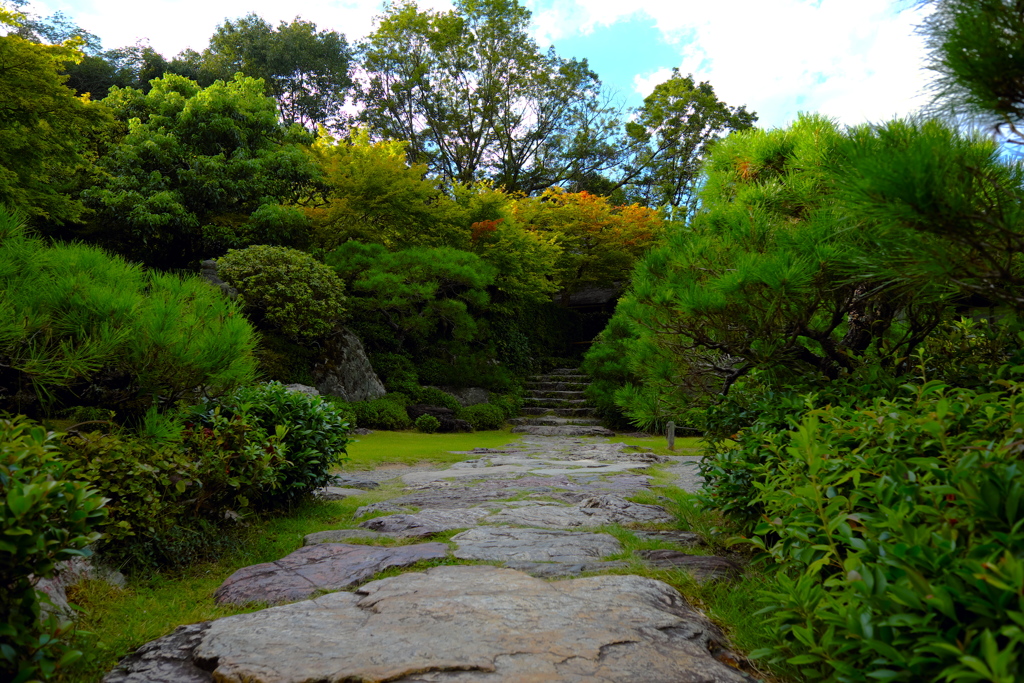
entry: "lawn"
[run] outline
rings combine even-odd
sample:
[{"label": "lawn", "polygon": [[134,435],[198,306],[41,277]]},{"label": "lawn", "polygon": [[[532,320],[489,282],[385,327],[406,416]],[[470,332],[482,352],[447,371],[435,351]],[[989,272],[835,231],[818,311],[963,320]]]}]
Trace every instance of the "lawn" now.
[{"label": "lawn", "polygon": [[450,451],[467,451],[477,448],[498,448],[518,441],[520,437],[512,434],[510,428],[497,431],[485,431],[470,433],[442,434],[427,434],[414,431],[378,431],[366,436],[357,436],[347,448],[349,459],[341,471],[370,470],[385,464],[399,464],[412,465],[425,462],[440,464],[449,464],[472,458],[472,455],[454,453]]}]

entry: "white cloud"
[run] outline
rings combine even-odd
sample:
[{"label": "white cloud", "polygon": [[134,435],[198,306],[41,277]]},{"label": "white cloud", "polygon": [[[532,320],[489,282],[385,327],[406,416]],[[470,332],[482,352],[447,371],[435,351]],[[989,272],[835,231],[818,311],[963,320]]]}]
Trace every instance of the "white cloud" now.
[{"label": "white cloud", "polygon": [[[253,12],[274,25],[282,21],[291,21],[297,16],[315,23],[320,30],[334,30],[344,34],[351,43],[372,31],[374,18],[382,13],[381,0],[298,0],[290,3],[277,0],[148,0],[144,3],[132,0],[35,0],[32,11],[45,16],[55,11],[63,11],[79,25],[100,36],[106,49],[130,45],[145,37],[160,54],[172,56],[188,47],[198,50],[204,49],[216,28],[228,19],[236,19]],[[449,9],[452,5],[451,0],[422,0],[418,5],[425,9]]]},{"label": "white cloud", "polygon": [[[610,0],[577,0],[537,12],[538,31],[542,34],[555,26],[564,34],[587,33],[597,25],[610,25],[641,12],[653,19],[668,41],[679,46],[679,69],[684,73],[693,73],[697,79],[710,81],[720,98],[731,104],[745,104],[760,115],[760,126],[781,126],[792,120],[798,111],[819,111],[851,124],[914,112],[924,101],[920,94],[928,78],[921,69],[924,41],[913,33],[923,14],[915,10],[895,11],[908,3],[895,3],[890,0],[721,0],[715,3],[704,0],[635,0],[629,3]],[[657,82],[652,74],[638,74],[635,83],[637,92],[646,96]]]}]

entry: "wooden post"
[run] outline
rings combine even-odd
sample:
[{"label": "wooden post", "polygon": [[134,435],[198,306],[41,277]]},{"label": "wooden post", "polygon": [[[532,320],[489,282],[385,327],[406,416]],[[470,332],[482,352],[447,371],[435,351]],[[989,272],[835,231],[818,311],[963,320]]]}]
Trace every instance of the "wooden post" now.
[{"label": "wooden post", "polygon": [[675,432],[676,426],[674,421],[668,421],[666,429],[666,434],[668,446],[668,450],[675,450]]}]

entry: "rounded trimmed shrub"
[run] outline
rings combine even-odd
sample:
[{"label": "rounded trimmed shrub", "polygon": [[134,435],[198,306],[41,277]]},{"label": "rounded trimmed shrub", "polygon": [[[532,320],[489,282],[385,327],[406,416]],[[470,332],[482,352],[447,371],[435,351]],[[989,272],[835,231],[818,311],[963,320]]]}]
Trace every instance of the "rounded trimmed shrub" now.
[{"label": "rounded trimmed shrub", "polygon": [[462,408],[458,415],[460,419],[466,420],[473,426],[474,430],[481,431],[496,430],[501,429],[505,421],[505,413],[500,406],[489,404],[479,404]]},{"label": "rounded trimmed shrub", "polygon": [[440,427],[440,421],[434,416],[427,414],[423,414],[416,419],[414,423],[418,431],[425,433],[436,433]]},{"label": "rounded trimmed shrub", "polygon": [[344,312],[344,285],[333,269],[318,261],[308,253],[285,247],[258,245],[239,250],[231,250],[217,261],[218,275],[237,290],[248,312],[286,335],[299,341],[322,338],[334,329]]}]

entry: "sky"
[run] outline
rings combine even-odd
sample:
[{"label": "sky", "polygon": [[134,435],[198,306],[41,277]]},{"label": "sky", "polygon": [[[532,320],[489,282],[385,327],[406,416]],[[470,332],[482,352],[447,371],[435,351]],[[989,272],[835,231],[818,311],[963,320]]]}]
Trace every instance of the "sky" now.
[{"label": "sky", "polygon": [[[786,126],[801,112],[819,112],[851,126],[911,114],[927,102],[923,39],[914,32],[924,15],[912,0],[519,0],[532,12],[534,36],[543,50],[552,44],[561,57],[586,59],[605,85],[627,107],[639,106],[655,85],[667,79],[673,67],[713,86],[719,99],[733,106],[745,105],[759,116],[758,125],[767,128]],[[299,17],[316,23],[318,28],[339,31],[353,44],[373,30],[375,17],[382,13],[381,0],[112,0],[34,0],[29,9],[43,17],[60,10],[85,29],[99,36],[105,48],[121,47],[145,39],[168,59],[188,47],[201,51],[219,24],[254,12],[273,24]],[[419,0],[418,7],[442,10],[452,7],[447,0]]]}]

